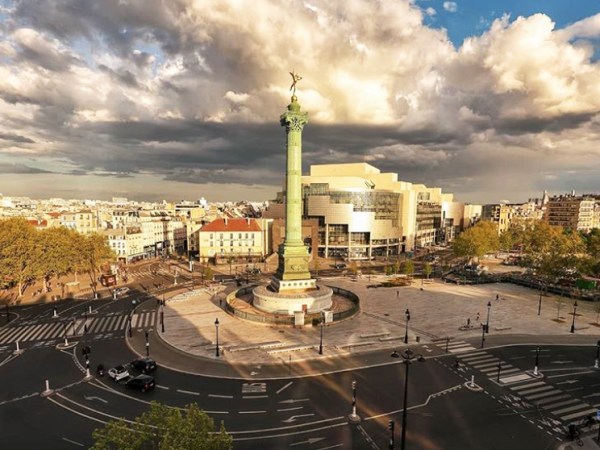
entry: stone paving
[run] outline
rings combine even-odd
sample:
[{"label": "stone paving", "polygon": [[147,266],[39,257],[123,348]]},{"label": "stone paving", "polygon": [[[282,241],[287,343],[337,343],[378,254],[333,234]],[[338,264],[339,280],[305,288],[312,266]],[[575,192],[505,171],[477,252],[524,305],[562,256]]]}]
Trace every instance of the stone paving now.
[{"label": "stone paving", "polygon": [[[362,352],[404,346],[405,310],[410,310],[409,345],[431,343],[450,337],[455,341],[478,339],[481,335],[481,324],[487,321],[487,303],[491,301],[490,316],[490,335],[572,336],[570,330],[573,317],[573,300],[550,295],[542,298],[541,315],[537,316],[539,293],[531,289],[509,284],[493,284],[474,286],[460,286],[434,281],[422,283],[417,279],[411,287],[389,288],[367,288],[383,280],[385,276],[376,276],[369,282],[366,277],[355,281],[346,278],[322,279],[322,283],[341,287],[357,293],[361,300],[361,312],[354,318],[325,326],[323,332],[324,355],[318,353],[320,334],[319,327],[277,327],[245,321],[229,315],[220,307],[219,300],[224,298],[224,287],[218,287],[219,291],[198,290],[184,301],[168,301],[165,310],[165,332],[159,335],[168,344],[192,355],[215,359],[215,319],[219,319],[219,346],[222,351],[219,359],[234,364],[261,364],[329,358],[333,356],[348,356]],[[579,301],[575,321],[575,336],[590,335],[590,345],[595,344],[600,331],[597,321],[597,305]],[[462,332],[459,328],[467,324],[468,318],[473,327]]]}]

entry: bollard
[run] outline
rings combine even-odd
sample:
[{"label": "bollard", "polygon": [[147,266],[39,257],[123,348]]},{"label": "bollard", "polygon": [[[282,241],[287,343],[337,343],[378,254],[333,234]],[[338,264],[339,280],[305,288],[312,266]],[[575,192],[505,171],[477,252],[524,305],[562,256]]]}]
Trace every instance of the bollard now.
[{"label": "bollard", "polygon": [[92,314],[92,307],[90,306],[88,306],[88,313],[91,314]]},{"label": "bollard", "polygon": [[475,384],[474,381],[475,376],[473,374],[471,377],[471,387],[474,387]]},{"label": "bollard", "polygon": [[17,339],[16,344],[16,352],[19,353],[20,351],[19,345],[19,341]]},{"label": "bollard", "polygon": [[45,380],[45,390],[40,394],[42,397],[46,397],[50,395],[54,392],[51,388],[50,390],[49,381],[50,380]]}]

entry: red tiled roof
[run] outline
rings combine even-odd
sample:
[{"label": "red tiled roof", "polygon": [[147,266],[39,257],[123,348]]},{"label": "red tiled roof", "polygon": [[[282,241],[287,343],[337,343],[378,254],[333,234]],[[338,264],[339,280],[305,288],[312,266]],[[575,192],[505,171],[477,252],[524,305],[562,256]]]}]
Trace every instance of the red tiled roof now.
[{"label": "red tiled roof", "polygon": [[48,221],[44,220],[39,221],[35,219],[34,219],[27,220],[29,224],[30,224],[36,227],[47,227],[47,222]]},{"label": "red tiled roof", "polygon": [[48,215],[54,218],[57,218],[61,216],[61,213],[57,212],[51,212],[46,215]]},{"label": "red tiled roof", "polygon": [[262,230],[255,219],[237,219],[217,219],[210,223],[202,227],[200,231],[205,232],[257,232]]}]

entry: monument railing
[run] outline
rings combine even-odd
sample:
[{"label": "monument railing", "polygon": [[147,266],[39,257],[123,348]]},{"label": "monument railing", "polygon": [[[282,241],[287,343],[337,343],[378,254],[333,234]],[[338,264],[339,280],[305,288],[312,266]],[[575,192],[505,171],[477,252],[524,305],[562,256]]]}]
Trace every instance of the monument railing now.
[{"label": "monument railing", "polygon": [[[230,303],[233,299],[238,298],[251,293],[256,286],[250,285],[229,293],[226,298],[225,308],[228,313],[245,320],[247,320],[259,323],[281,325],[294,325],[294,316],[280,315],[275,314],[269,315],[256,314],[249,312],[237,309]],[[333,314],[333,321],[336,322],[351,317],[359,311],[360,307],[360,301],[358,296],[354,293],[345,289],[333,286],[329,286],[335,294],[343,296],[349,299],[353,305],[351,309]],[[306,314],[304,322],[306,326],[314,322],[313,320],[321,318],[321,313]]]}]

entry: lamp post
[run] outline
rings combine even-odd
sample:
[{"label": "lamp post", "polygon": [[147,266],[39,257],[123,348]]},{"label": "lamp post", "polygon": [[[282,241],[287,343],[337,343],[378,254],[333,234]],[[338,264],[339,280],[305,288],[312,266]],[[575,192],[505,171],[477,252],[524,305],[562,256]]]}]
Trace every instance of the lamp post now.
[{"label": "lamp post", "polygon": [[405,332],[404,343],[407,344],[408,344],[408,327],[410,319],[410,313],[408,307],[405,312]]},{"label": "lamp post", "polygon": [[86,333],[88,332],[87,319],[87,311],[84,311],[84,333]]},{"label": "lamp post", "polygon": [[534,369],[533,375],[538,377],[539,373],[538,369],[539,361],[540,348],[538,345],[536,348],[536,355]]},{"label": "lamp post", "polygon": [[324,318],[322,315],[320,322],[320,335],[319,354],[322,355],[323,353],[323,332]]},{"label": "lamp post", "polygon": [[220,356],[219,345],[218,333],[219,327],[219,322],[218,318],[216,318],[214,324],[215,324],[216,334],[216,346],[215,351],[216,357],[218,357]]},{"label": "lamp post", "polygon": [[[599,369],[600,367],[599,362],[600,364],[600,339],[598,342],[597,340],[596,355],[594,368],[596,369]],[[600,443],[600,440],[599,441]]]},{"label": "lamp post", "polygon": [[576,299],[573,305],[573,314],[572,323],[570,331],[571,333],[575,333],[575,320],[576,312],[578,304]]},{"label": "lamp post", "polygon": [[541,284],[540,285],[540,290],[538,306],[538,317],[541,313],[541,306],[542,302],[543,288]]},{"label": "lamp post", "polygon": [[164,298],[164,293],[163,295],[163,300],[160,307],[160,314],[161,332],[163,333],[165,332],[164,319],[164,307],[165,303]]},{"label": "lamp post", "polygon": [[482,325],[482,333],[481,344],[480,348],[484,348],[485,338],[485,326]]},{"label": "lamp post", "polygon": [[9,323],[10,321],[9,309],[9,305],[10,304],[6,303],[5,308],[6,318],[6,322]]},{"label": "lamp post", "polygon": [[420,354],[416,354],[409,348],[402,352],[394,351],[391,355],[391,357],[396,358],[402,358],[405,365],[405,381],[404,388],[403,411],[402,423],[401,442],[401,450],[405,449],[406,432],[407,414],[407,403],[408,389],[409,367],[411,363],[415,360],[421,362],[425,361],[424,357]]},{"label": "lamp post", "polygon": [[499,360],[498,365],[497,378],[497,382],[500,382],[500,377],[502,366],[501,360],[500,362]]},{"label": "lamp post", "polygon": [[487,316],[485,328],[485,332],[486,334],[489,333],[489,323],[491,306],[491,301],[488,301],[487,308]]},{"label": "lamp post", "polygon": [[144,331],[145,335],[145,339],[146,355],[148,358],[150,355],[150,349],[149,338],[149,334],[148,330],[146,330]]},{"label": "lamp post", "polygon": [[67,330],[68,326],[66,320],[64,323],[63,321],[64,333],[64,345],[67,346],[68,346]]},{"label": "lamp post", "polygon": [[394,448],[394,422],[393,420],[389,420],[388,425],[390,432],[389,450],[393,450]]}]

